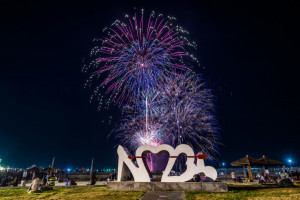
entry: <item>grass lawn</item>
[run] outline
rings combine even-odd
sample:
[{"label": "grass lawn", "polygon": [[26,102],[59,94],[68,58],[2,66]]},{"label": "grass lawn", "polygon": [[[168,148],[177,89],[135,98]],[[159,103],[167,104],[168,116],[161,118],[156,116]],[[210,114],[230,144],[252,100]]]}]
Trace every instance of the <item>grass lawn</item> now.
[{"label": "grass lawn", "polygon": [[276,186],[268,185],[250,185],[246,186],[236,185],[229,185],[231,189],[228,193],[217,193],[195,192],[185,192],[186,198],[188,200],[202,200],[206,199],[213,200],[300,200],[300,187],[298,186],[287,188],[280,188]]},{"label": "grass lawn", "polygon": [[[41,193],[27,194],[27,189],[0,189],[0,199],[22,199],[26,200],[30,199],[34,200],[35,199],[76,199],[88,199],[111,200],[136,200],[140,198],[146,192],[114,191],[108,191],[105,186],[81,186],[77,187],[55,187],[54,190]],[[187,200],[202,200],[206,199],[211,200],[219,200],[223,199],[230,200],[286,200],[290,199],[295,200],[300,200],[300,187],[298,186],[293,187],[289,188],[280,188],[276,186],[248,185],[249,186],[237,185],[228,185],[232,188],[228,193],[218,193],[196,192],[185,192]]]},{"label": "grass lawn", "polygon": [[7,200],[14,200],[18,199],[22,200],[49,199],[64,199],[68,200],[79,199],[88,199],[111,200],[136,200],[140,198],[145,192],[138,192],[116,191],[108,191],[106,187],[102,186],[80,186],[78,187],[55,187],[54,190],[41,193],[27,194],[27,189],[4,189],[0,190],[0,199]]}]

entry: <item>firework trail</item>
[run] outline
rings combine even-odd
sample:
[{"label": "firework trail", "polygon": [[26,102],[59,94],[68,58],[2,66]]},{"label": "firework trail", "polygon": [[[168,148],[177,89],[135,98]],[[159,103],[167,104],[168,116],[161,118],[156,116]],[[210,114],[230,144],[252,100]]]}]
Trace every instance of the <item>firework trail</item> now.
[{"label": "firework trail", "polygon": [[146,101],[138,102],[138,105],[127,105],[122,108],[123,118],[122,118],[120,126],[113,131],[113,132],[123,145],[133,152],[141,145],[148,145],[157,146],[164,143],[164,138],[168,136],[160,129],[160,125],[156,123],[161,112],[161,107],[158,106],[160,96],[156,95],[149,95]]}]

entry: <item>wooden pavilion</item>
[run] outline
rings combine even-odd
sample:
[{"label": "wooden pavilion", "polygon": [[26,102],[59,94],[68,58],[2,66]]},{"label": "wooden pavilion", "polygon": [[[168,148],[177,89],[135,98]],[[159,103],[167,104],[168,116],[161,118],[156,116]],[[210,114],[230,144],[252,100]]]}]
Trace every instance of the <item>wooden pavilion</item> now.
[{"label": "wooden pavilion", "polygon": [[231,163],[232,166],[243,166],[244,177],[246,178],[247,177],[245,169],[246,165],[248,169],[249,180],[253,180],[252,172],[251,170],[251,166],[263,166],[263,163],[257,159],[250,157],[247,155],[246,156],[238,160]]},{"label": "wooden pavilion", "polygon": [[55,169],[49,166],[49,167],[43,169],[42,171],[47,173],[54,172],[55,172]]},{"label": "wooden pavilion", "polygon": [[41,172],[42,169],[41,168],[36,166],[37,165],[33,165],[27,168],[26,169],[27,172],[32,172],[33,173],[32,180],[35,178],[37,172]]},{"label": "wooden pavilion", "polygon": [[266,175],[265,170],[266,166],[283,166],[284,164],[282,162],[274,160],[269,158],[264,155],[262,157],[257,160],[261,163],[262,163],[264,174],[265,177]]}]

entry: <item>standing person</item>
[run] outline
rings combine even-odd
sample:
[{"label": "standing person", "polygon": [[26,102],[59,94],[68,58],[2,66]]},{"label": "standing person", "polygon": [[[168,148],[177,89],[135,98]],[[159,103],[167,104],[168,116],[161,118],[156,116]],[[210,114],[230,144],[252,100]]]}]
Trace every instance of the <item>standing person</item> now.
[{"label": "standing person", "polygon": [[24,177],[23,177],[21,181],[20,187],[25,187],[26,185],[26,181]]},{"label": "standing person", "polygon": [[49,186],[55,186],[55,183],[56,179],[53,175],[49,180]]},{"label": "standing person", "polygon": [[286,177],[286,175],[284,171],[282,174],[281,172],[281,179],[285,179]]},{"label": "standing person", "polygon": [[46,186],[47,184],[47,179],[45,175],[44,175],[42,179],[43,186]]},{"label": "standing person", "polygon": [[67,177],[65,180],[65,186],[68,186],[69,179]]},{"label": "standing person", "polygon": [[231,177],[235,184],[236,180],[236,175],[234,169],[231,173]]},{"label": "standing person", "polygon": [[270,181],[269,171],[267,167],[265,170],[266,178],[266,180]]}]

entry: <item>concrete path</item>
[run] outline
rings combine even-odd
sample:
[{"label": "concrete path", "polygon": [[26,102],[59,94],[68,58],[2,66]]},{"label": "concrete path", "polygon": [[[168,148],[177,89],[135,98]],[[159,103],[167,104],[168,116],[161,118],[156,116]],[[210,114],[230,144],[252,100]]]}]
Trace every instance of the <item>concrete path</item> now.
[{"label": "concrete path", "polygon": [[158,191],[149,191],[151,192],[147,192],[144,196],[139,199],[142,200],[186,200],[184,192],[180,191],[172,191],[168,192]]}]

